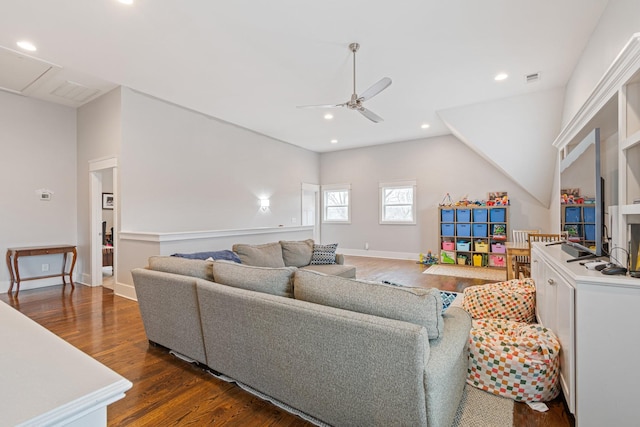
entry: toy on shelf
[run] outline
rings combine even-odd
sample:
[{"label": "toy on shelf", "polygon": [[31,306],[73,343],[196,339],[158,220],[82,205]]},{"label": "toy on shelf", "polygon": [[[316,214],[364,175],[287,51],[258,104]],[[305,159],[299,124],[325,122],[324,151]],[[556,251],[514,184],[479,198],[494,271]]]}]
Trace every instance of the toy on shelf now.
[{"label": "toy on shelf", "polygon": [[420,264],[431,265],[438,264],[438,258],[433,256],[431,251],[430,252],[430,249],[426,255],[421,253],[420,252],[419,261]]}]

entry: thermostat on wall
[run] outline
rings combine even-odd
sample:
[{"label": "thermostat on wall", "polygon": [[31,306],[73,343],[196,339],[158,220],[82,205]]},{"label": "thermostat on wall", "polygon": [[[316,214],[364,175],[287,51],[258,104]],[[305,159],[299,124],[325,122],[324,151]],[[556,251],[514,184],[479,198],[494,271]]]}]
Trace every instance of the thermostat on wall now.
[{"label": "thermostat on wall", "polygon": [[36,192],[38,195],[40,200],[43,201],[50,201],[53,195],[53,193],[51,190],[43,189],[38,189],[40,190],[36,190]]}]

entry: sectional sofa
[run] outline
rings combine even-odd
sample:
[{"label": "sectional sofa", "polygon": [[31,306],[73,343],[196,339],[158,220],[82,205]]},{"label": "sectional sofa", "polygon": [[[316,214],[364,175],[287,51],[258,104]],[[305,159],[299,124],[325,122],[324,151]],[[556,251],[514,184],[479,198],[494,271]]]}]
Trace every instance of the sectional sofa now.
[{"label": "sectional sofa", "polygon": [[434,289],[397,287],[324,274],[295,267],[258,267],[226,261],[208,261],[166,257],[151,257],[147,268],[134,269],[132,273],[146,334],[150,342],[157,343],[301,412],[330,425],[375,425],[450,426],[462,396],[467,370],[467,345],[471,322],[469,315],[460,308],[451,307],[443,314],[440,293]]}]

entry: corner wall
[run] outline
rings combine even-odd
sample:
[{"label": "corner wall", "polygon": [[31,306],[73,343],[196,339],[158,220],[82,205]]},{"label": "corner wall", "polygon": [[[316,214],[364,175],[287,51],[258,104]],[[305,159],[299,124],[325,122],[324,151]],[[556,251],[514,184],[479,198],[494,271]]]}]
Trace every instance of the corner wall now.
[{"label": "corner wall", "polygon": [[[0,177],[3,187],[0,203],[1,218],[0,225],[0,252],[4,255],[8,247],[35,246],[54,244],[77,244],[76,218],[76,114],[74,109],[0,91]],[[23,277],[51,274],[42,272],[42,264],[49,264],[50,272],[61,271],[62,259],[59,255],[20,258],[20,272]],[[61,278],[52,278],[22,282],[19,289],[23,290],[60,284]],[[7,292],[9,284],[9,272],[4,266],[0,271],[0,292]],[[54,193],[50,201],[39,201],[37,189],[49,189]]]},{"label": "corner wall", "polygon": [[[321,154],[321,178],[323,184],[352,184],[352,224],[322,224],[322,243],[338,243],[343,253],[402,258],[414,258],[418,253],[439,249],[438,206],[448,191],[455,202],[467,195],[470,200],[486,199],[488,192],[507,191],[511,200],[510,217],[510,228],[550,230],[549,210],[518,185],[452,135]],[[417,179],[417,225],[379,225],[379,182]],[[365,242],[370,249],[365,251]]]}]

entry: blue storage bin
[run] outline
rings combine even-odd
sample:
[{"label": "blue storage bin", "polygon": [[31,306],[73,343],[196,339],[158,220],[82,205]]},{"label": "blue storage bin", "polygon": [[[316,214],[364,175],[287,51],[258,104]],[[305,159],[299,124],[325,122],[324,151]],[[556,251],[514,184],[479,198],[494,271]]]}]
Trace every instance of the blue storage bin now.
[{"label": "blue storage bin", "polygon": [[595,207],[585,207],[583,208],[583,212],[584,222],[587,223],[595,223],[596,220],[595,215]]},{"label": "blue storage bin", "polygon": [[488,210],[486,209],[474,209],[473,212],[473,221],[476,222],[487,222],[488,220]]},{"label": "blue storage bin", "polygon": [[475,224],[474,222],[473,227],[473,236],[476,237],[487,237],[488,235],[488,225],[486,224]]},{"label": "blue storage bin", "polygon": [[471,210],[469,209],[457,209],[456,216],[456,221],[459,222],[470,222],[471,220]]},{"label": "blue storage bin", "polygon": [[466,241],[459,241],[457,242],[456,243],[456,247],[457,251],[470,251],[470,242]]},{"label": "blue storage bin", "polygon": [[467,223],[458,223],[457,225],[456,223],[456,228],[457,236],[464,237],[470,237],[471,235],[471,224]]},{"label": "blue storage bin", "polygon": [[444,236],[453,236],[455,235],[455,231],[454,224],[452,223],[442,223],[441,226],[441,235]]},{"label": "blue storage bin", "polygon": [[566,207],[565,210],[565,223],[575,223],[580,222],[581,212],[581,208],[579,207]]},{"label": "blue storage bin", "polygon": [[591,224],[585,224],[584,226],[585,236],[585,240],[590,241],[596,241],[595,225]]},{"label": "blue storage bin", "polygon": [[441,210],[441,222],[454,222],[454,210],[452,209],[445,209]]},{"label": "blue storage bin", "polygon": [[505,222],[506,220],[506,209],[504,208],[494,208],[490,209],[490,221],[493,222]]}]

